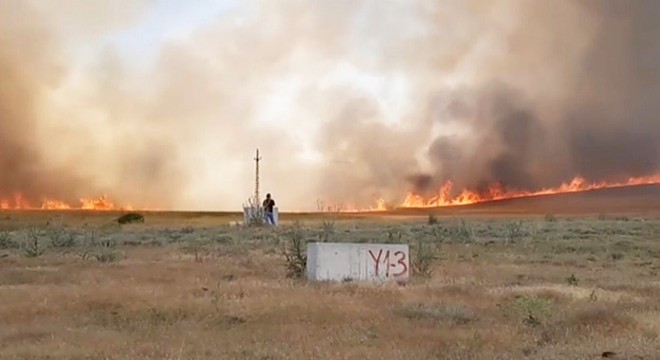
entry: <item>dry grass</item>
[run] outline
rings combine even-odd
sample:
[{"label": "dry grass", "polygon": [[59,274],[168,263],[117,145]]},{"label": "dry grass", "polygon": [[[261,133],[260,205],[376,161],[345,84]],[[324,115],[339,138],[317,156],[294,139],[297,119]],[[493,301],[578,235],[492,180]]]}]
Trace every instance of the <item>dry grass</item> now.
[{"label": "dry grass", "polygon": [[[145,224],[109,227],[112,217],[73,214],[57,219],[67,226],[63,238],[74,238],[72,246],[47,246],[43,255],[28,257],[14,245],[0,250],[0,359],[480,359],[597,359],[603,351],[615,351],[621,358],[660,359],[659,333],[660,295],[660,219],[631,217],[627,219],[539,217],[529,218],[440,218],[430,225],[427,216],[404,219],[335,219],[331,233],[324,218],[302,217],[305,238],[317,241],[332,236],[333,241],[407,242],[434,250],[439,257],[428,277],[420,277],[405,285],[314,284],[289,278],[281,250],[286,231],[270,229],[241,229],[227,226],[232,216],[174,218],[169,215],[147,215]],[[45,225],[51,215],[31,214],[24,219],[14,212],[1,224],[11,240],[23,241],[28,229]],[[80,255],[107,253],[117,256],[104,263],[94,256]]]}]

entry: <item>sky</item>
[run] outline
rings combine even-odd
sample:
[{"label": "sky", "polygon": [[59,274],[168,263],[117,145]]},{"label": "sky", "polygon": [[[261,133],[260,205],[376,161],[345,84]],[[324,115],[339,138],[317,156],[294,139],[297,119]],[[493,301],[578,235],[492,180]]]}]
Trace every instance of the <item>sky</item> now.
[{"label": "sky", "polygon": [[232,0],[208,1],[146,0],[0,0],[0,72],[5,75],[0,94],[0,199],[20,192],[33,203],[53,198],[68,201],[105,194],[122,204],[184,210],[237,210],[254,193],[254,150],[262,150],[261,192],[271,192],[284,210],[315,210],[318,203],[367,207],[382,198],[389,204],[400,204],[409,191],[431,198],[448,180],[455,184],[455,193],[467,189],[480,192],[494,182],[510,188],[530,190],[559,185],[579,175],[593,181],[613,181],[660,172],[660,129],[657,119],[660,89],[657,46],[659,6],[652,2],[627,5],[615,1],[533,2],[522,0],[318,0]]},{"label": "sky", "polygon": [[184,39],[197,29],[210,24],[223,18],[223,15],[229,15],[231,11],[241,6],[241,0],[197,1],[169,0],[158,0],[144,12],[134,24],[126,29],[121,29],[107,36],[104,42],[114,45],[125,55],[137,60],[146,66],[154,62],[159,50],[166,42],[178,39]]}]

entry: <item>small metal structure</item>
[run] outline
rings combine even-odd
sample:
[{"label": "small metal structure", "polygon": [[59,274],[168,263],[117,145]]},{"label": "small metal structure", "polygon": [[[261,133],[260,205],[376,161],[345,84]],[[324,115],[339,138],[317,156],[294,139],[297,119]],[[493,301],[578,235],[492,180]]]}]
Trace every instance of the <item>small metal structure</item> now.
[{"label": "small metal structure", "polygon": [[[262,205],[260,197],[260,184],[259,163],[262,158],[260,156],[259,149],[257,149],[255,159],[255,189],[254,196],[248,199],[247,204],[243,204],[244,216],[244,226],[260,226],[266,224],[265,211]],[[276,206],[273,209],[275,224],[276,226],[278,222],[278,210]]]}]

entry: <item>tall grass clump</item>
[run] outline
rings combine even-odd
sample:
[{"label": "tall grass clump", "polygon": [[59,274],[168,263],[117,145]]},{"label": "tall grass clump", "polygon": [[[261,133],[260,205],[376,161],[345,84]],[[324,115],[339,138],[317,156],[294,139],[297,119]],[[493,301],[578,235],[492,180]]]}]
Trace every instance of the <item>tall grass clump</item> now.
[{"label": "tall grass clump", "polygon": [[193,255],[194,261],[198,263],[203,262],[205,258],[209,252],[209,249],[205,245],[203,241],[197,240],[189,240],[181,249],[184,254]]},{"label": "tall grass clump", "polygon": [[12,235],[10,232],[3,230],[4,231],[0,231],[0,250],[5,249],[15,249],[19,247],[19,243],[14,240]]},{"label": "tall grass clump", "polygon": [[55,227],[48,230],[47,233],[48,237],[50,238],[52,247],[57,248],[68,248],[76,246],[76,234],[72,231],[70,231],[63,227]]},{"label": "tall grass clump", "polygon": [[566,278],[567,285],[568,284],[572,286],[578,286],[579,284],[579,278],[576,277],[575,274],[571,274],[570,276]]},{"label": "tall grass clump", "polygon": [[253,227],[260,227],[266,225],[265,216],[265,209],[253,198],[249,198],[246,204],[243,205],[243,207],[249,209],[247,221],[247,224],[243,224],[246,226]]},{"label": "tall grass clump", "polygon": [[115,249],[117,243],[114,239],[108,238],[103,238],[98,243],[98,247],[97,251],[94,255],[94,257],[98,262],[105,263],[113,262],[119,259],[119,253]]},{"label": "tall grass clump", "polygon": [[26,231],[24,242],[20,245],[24,256],[32,258],[42,256],[45,252],[45,246],[41,240],[41,232],[37,229],[31,228]]},{"label": "tall grass clump", "polygon": [[516,311],[522,318],[523,324],[530,326],[537,326],[548,320],[552,313],[552,304],[550,300],[545,298],[526,294],[515,299],[513,306]]},{"label": "tall grass clump", "polygon": [[282,247],[281,250],[285,260],[285,265],[287,273],[287,277],[296,279],[303,278],[306,272],[306,261],[307,263],[305,233],[304,229],[300,223],[296,221],[292,226],[285,231],[283,235],[284,239],[280,242]]},{"label": "tall grass clump", "polygon": [[433,269],[439,257],[436,248],[428,244],[424,244],[422,241],[418,241],[411,254],[413,274],[420,277],[427,278],[431,277],[434,269]]},{"label": "tall grass clump", "polygon": [[521,219],[520,221],[508,222],[506,225],[506,239],[510,242],[514,242],[527,235],[527,233],[524,227],[524,223]]},{"label": "tall grass clump", "polygon": [[323,242],[330,242],[334,236],[336,232],[335,226],[335,222],[333,221],[324,221],[321,226],[321,230],[319,236],[320,241]]},{"label": "tall grass clump", "polygon": [[114,262],[120,258],[119,254],[115,249],[118,243],[113,239],[108,237],[106,238],[98,235],[97,231],[91,230],[86,234],[81,251],[80,251],[79,255],[84,261],[92,258],[102,263]]},{"label": "tall grass clump", "polygon": [[386,243],[391,244],[399,244],[403,242],[403,238],[404,236],[403,232],[399,229],[397,229],[391,228],[386,231],[387,236]]}]

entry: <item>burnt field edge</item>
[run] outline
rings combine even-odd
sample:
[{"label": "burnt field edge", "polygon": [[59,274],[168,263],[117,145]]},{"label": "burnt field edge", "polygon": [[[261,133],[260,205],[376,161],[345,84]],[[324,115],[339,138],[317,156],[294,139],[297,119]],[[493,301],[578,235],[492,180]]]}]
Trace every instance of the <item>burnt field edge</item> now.
[{"label": "burnt field edge", "polygon": [[[398,208],[382,211],[322,212],[312,211],[288,211],[280,212],[280,217],[287,218],[293,217],[297,218],[327,216],[346,218],[359,218],[363,217],[395,215],[404,216],[418,216],[428,214],[448,215],[455,214],[465,215],[474,214],[533,214],[552,213],[561,214],[609,212],[660,212],[660,184],[646,184],[604,189],[597,189],[570,193],[537,195],[506,199],[486,201],[474,204],[444,206],[440,207],[420,207]],[[85,216],[96,215],[117,216],[132,212],[137,212],[152,216],[180,218],[215,217],[242,217],[242,212],[238,211],[190,210],[85,210],[81,209],[55,210],[29,209],[31,210],[0,210],[0,216],[14,214],[64,214]]]}]

